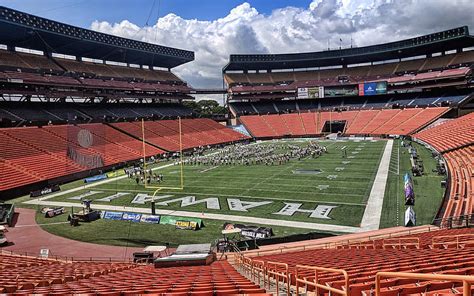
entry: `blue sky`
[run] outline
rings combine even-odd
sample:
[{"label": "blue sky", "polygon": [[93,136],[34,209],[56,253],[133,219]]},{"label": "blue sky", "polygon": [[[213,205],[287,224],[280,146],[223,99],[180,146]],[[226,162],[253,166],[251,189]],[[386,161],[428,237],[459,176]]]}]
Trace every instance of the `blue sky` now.
[{"label": "blue sky", "polygon": [[[226,16],[230,10],[243,2],[242,0],[0,0],[0,5],[70,24],[82,27],[89,27],[93,21],[97,20],[110,22],[112,23],[119,22],[125,19],[140,26],[144,26],[149,18],[148,24],[155,24],[158,15],[161,17],[169,13],[174,13],[186,19],[213,20]],[[270,14],[273,9],[291,6],[307,8],[312,0],[248,0],[248,2],[262,14]],[[150,11],[152,12],[149,19]]]}]

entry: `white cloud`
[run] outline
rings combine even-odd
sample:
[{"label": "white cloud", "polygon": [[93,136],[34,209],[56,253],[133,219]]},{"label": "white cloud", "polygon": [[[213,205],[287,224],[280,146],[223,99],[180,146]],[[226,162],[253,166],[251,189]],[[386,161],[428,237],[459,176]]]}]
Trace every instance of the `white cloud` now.
[{"label": "white cloud", "polygon": [[227,16],[213,21],[203,21],[195,19],[185,19],[172,13],[160,18],[154,26],[140,27],[126,20],[113,24],[102,21],[92,22],[91,29],[138,40],[195,51],[196,61],[176,68],[175,72],[197,88],[222,87],[221,69],[228,62],[229,54],[236,53],[277,53],[319,51],[327,49],[328,39],[332,48],[339,47],[339,39],[343,39],[343,47],[348,47],[352,36],[354,45],[361,46],[393,41],[464,25],[474,26],[474,6],[470,0],[315,0],[306,8],[289,7],[277,9],[267,16],[262,14],[246,2],[232,9]]}]

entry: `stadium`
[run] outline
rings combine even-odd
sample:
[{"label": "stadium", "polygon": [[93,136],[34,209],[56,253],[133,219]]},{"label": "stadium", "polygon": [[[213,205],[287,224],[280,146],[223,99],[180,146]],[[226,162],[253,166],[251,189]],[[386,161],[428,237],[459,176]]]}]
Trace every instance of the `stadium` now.
[{"label": "stadium", "polygon": [[[176,73],[178,67],[195,62],[195,52],[102,33],[5,7],[0,10],[0,295],[165,295],[176,296],[265,295],[472,295],[474,282],[474,156],[474,38],[467,25],[393,42],[312,52],[230,54],[222,71],[223,89],[193,87]],[[198,95],[218,95],[224,97],[223,112],[196,110]]]}]

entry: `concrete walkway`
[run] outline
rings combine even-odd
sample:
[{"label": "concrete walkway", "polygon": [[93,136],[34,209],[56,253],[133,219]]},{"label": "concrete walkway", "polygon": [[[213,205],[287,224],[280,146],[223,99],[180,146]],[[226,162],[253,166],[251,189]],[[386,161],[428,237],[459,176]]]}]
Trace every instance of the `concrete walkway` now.
[{"label": "concrete walkway", "polygon": [[376,230],[379,229],[385,191],[386,186],[389,172],[389,168],[393,145],[393,140],[388,140],[385,147],[373,185],[369,196],[362,220],[361,225],[361,230],[364,231]]},{"label": "concrete walkway", "polygon": [[40,250],[46,248],[50,250],[49,254],[53,259],[55,256],[72,258],[73,257],[79,260],[88,260],[92,258],[98,259],[99,258],[104,259],[109,258],[113,260],[127,260],[133,257],[133,252],[142,252],[144,248],[130,247],[111,246],[77,241],[54,235],[44,230],[36,223],[35,219],[36,211],[31,209],[16,208],[17,217],[18,219],[14,227],[9,227],[6,236],[9,243],[6,247],[0,247],[0,250],[11,251],[16,253],[27,254],[33,256],[39,256]]},{"label": "concrete walkway", "polygon": [[[303,222],[256,217],[242,216],[223,214],[217,214],[193,212],[157,209],[156,210],[156,215],[168,215],[206,219],[234,222],[264,224],[274,226],[279,226],[299,228],[315,230],[331,231],[347,233],[351,233],[360,231],[360,228],[356,227],[342,226],[338,225]],[[122,211],[151,214],[150,208],[130,207],[122,206],[100,205],[97,204],[92,207],[99,210],[118,211]],[[29,204],[62,207],[82,207],[81,203],[65,202],[56,202],[52,201],[35,199],[24,203]]]}]

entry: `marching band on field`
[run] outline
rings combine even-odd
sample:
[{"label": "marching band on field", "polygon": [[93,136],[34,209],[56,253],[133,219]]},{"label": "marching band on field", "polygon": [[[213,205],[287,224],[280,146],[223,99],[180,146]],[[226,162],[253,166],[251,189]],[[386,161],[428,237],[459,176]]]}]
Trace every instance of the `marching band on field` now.
[{"label": "marching band on field", "polygon": [[309,142],[306,146],[300,146],[287,144],[273,143],[266,145],[249,145],[237,144],[229,146],[215,153],[204,155],[198,154],[194,154],[189,158],[184,161],[184,165],[190,165],[194,166],[199,165],[209,166],[232,165],[283,165],[294,159],[300,160],[307,157],[317,158],[323,153],[327,152],[326,147],[322,146],[315,142]]}]

